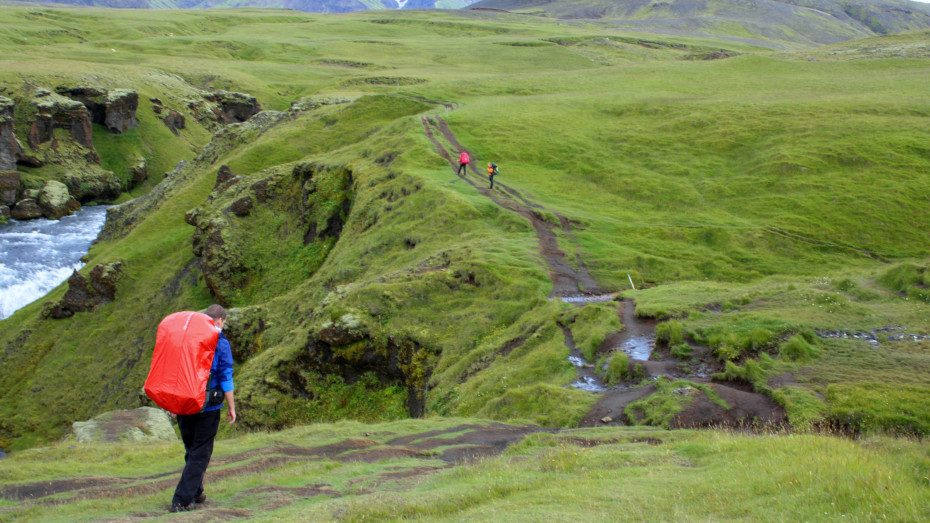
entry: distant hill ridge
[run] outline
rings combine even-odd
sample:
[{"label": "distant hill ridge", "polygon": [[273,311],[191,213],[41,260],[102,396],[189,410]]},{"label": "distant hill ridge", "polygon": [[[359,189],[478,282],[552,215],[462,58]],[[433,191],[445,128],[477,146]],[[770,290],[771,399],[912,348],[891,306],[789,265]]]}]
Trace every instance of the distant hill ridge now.
[{"label": "distant hill ridge", "polygon": [[622,0],[480,0],[470,8],[493,9],[565,19],[595,19],[633,30],[664,34],[726,37],[736,40],[767,45],[773,40],[794,41],[800,44],[827,44],[857,38],[926,28],[930,27],[930,5],[903,0]]},{"label": "distant hill ridge", "polygon": [[[364,10],[389,9],[458,9],[468,5],[475,0],[56,0],[52,2],[42,2],[38,3],[49,3],[95,7],[146,9],[199,9],[222,8],[278,8],[317,13],[341,13]],[[12,3],[28,3],[17,0],[8,0]]]}]

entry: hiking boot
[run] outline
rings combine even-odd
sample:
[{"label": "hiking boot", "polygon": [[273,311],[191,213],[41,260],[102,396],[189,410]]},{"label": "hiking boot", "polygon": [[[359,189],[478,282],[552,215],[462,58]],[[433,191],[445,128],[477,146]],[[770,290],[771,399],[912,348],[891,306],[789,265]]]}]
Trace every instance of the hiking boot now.
[{"label": "hiking boot", "polygon": [[195,498],[195,503],[200,504],[204,503],[206,501],[207,497],[205,493],[202,493]]},{"label": "hiking boot", "polygon": [[177,503],[173,503],[169,509],[169,512],[175,513],[178,512],[184,512],[193,510],[192,505],[188,504],[189,505],[184,505]]}]

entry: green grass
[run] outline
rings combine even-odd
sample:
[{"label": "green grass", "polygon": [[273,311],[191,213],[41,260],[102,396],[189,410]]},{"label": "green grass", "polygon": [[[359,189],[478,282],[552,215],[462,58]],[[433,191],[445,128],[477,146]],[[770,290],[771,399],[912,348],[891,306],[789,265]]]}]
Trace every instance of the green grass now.
[{"label": "green grass", "polygon": [[[259,320],[241,328],[236,384],[250,428],[278,427],[344,416],[394,420],[409,393],[421,395],[426,414],[531,420],[546,425],[573,426],[597,398],[566,386],[575,378],[559,323],[570,324],[576,343],[591,360],[606,334],[622,329],[612,308],[594,304],[570,313],[547,299],[552,286],[531,225],[455,177],[424,134],[421,115],[440,115],[479,162],[492,159],[502,166],[502,182],[539,204],[550,221],[559,213],[573,222],[573,236],[559,236],[569,261],[581,258],[603,288],[635,298],[639,315],[667,318],[669,346],[684,356],[684,341],[710,346],[729,374],[782,402],[794,422],[818,426],[849,410],[849,392],[877,383],[901,384],[902,404],[912,405],[927,386],[927,341],[885,341],[877,350],[854,339],[789,341],[817,330],[865,331],[887,327],[925,335],[928,238],[921,224],[930,223],[928,62],[926,58],[840,59],[834,48],[775,54],[744,43],[681,37],[647,37],[600,25],[482,12],[386,12],[328,16],[261,10],[186,12],[9,7],[0,11],[0,93],[14,94],[25,84],[50,87],[85,82],[140,92],[139,128],[118,136],[94,129],[103,167],[122,176],[139,155],[149,160],[151,181],[122,198],[142,195],[181,159],[190,162],[153,207],[121,238],[97,243],[87,257],[90,266],[122,259],[125,269],[114,303],[66,320],[42,320],[42,303],[61,299],[64,286],[5,320],[0,331],[0,433],[3,447],[21,450],[62,436],[71,422],[111,409],[137,406],[158,320],[174,310],[198,309],[218,299]],[[231,127],[215,139],[187,107],[204,89],[225,89],[255,94],[265,109],[283,111],[305,96],[346,102],[286,115],[274,125]],[[229,252],[202,261],[233,267],[221,284],[208,284],[191,249],[195,231],[183,218],[195,207],[219,230]],[[869,400],[854,407],[861,430],[894,431],[897,406]],[[177,138],[151,113],[154,96],[187,116],[188,127]],[[357,321],[355,340],[324,348],[320,332],[346,315]],[[846,45],[852,58],[864,48],[926,44],[925,32]],[[311,223],[319,230],[335,216],[344,221],[339,236],[304,243]],[[381,389],[338,377],[354,365],[376,373]],[[217,168],[225,163],[242,179],[224,192],[213,192]],[[279,184],[274,198],[259,203],[253,184],[267,179]],[[234,216],[227,208],[246,195],[257,197],[248,216]],[[64,176],[62,165],[28,171],[30,181]],[[694,54],[721,48],[737,56],[723,60],[692,60]],[[924,433],[927,413],[911,407],[912,431]],[[294,179],[297,164],[314,165],[314,181]],[[342,359],[330,366],[320,354],[326,350]]]}]

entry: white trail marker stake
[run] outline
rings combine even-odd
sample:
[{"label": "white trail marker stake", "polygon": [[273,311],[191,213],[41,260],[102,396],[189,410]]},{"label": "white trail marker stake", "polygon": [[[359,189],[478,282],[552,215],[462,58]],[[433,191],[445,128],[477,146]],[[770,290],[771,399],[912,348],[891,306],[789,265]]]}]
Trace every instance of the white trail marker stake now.
[{"label": "white trail marker stake", "polygon": [[632,289],[635,290],[635,287],[631,278],[630,274],[628,272],[628,278],[630,282]]}]

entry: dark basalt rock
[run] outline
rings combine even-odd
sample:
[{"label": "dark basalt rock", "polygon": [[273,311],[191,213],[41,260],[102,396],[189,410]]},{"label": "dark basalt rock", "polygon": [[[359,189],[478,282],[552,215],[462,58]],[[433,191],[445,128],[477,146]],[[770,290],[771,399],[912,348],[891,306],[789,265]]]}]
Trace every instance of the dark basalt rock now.
[{"label": "dark basalt rock", "polygon": [[235,175],[228,166],[224,164],[225,165],[221,165],[217,173],[216,184],[215,182],[214,190],[216,190],[237,176]]},{"label": "dark basalt rock", "polygon": [[253,204],[252,197],[246,196],[235,201],[228,209],[237,216],[242,217],[247,216],[251,211]]},{"label": "dark basalt rock", "polygon": [[13,118],[15,103],[11,99],[4,97],[0,97],[0,171],[5,170],[15,170],[17,163],[25,158],[25,155],[21,145],[15,136],[14,123],[14,116]]},{"label": "dark basalt rock", "polygon": [[36,112],[36,119],[31,126],[27,141],[31,149],[36,149],[42,144],[53,140],[53,129],[61,128],[70,130],[73,140],[85,148],[89,149],[87,158],[94,163],[100,163],[99,157],[93,146],[93,133],[90,113],[82,103],[65,97],[40,90],[35,99],[31,102]]},{"label": "dark basalt rock", "polygon": [[16,202],[19,191],[20,183],[20,173],[13,171],[8,171],[6,172],[0,172],[0,205],[11,206]]},{"label": "dark basalt rock", "polygon": [[116,288],[121,273],[122,265],[121,261],[108,264],[98,265],[91,270],[89,280],[75,270],[68,281],[69,288],[60,302],[55,305],[47,302],[43,311],[43,316],[59,319],[72,316],[77,312],[91,311],[99,306],[110,302],[115,298]]},{"label": "dark basalt rock", "polygon": [[239,123],[244,122],[262,110],[260,105],[255,97],[247,94],[224,91],[218,91],[216,92],[207,94],[203,96],[207,101],[215,102],[219,107],[219,116],[222,123]]},{"label": "dark basalt rock", "polygon": [[134,91],[122,89],[109,90],[93,87],[59,87],[55,90],[61,95],[81,102],[89,110],[92,117],[92,122],[104,126],[110,131],[117,134],[138,126],[138,121],[136,117],[136,112],[138,108],[138,94]]},{"label": "dark basalt rock", "polygon": [[164,106],[161,100],[157,98],[151,98],[150,100],[153,105],[153,111],[160,120],[177,136],[179,135],[179,130],[184,129],[186,124],[185,118],[182,114],[175,110]]},{"label": "dark basalt rock", "polygon": [[11,209],[11,218],[18,220],[25,220],[38,218],[43,216],[43,212],[37,201],[34,199],[29,198],[18,201]]}]

